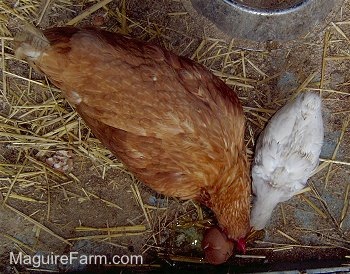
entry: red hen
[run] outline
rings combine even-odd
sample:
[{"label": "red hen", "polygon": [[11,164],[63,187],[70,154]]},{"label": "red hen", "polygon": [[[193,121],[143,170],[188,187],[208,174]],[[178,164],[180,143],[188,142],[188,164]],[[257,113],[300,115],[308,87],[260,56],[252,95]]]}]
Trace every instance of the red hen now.
[{"label": "red hen", "polygon": [[245,237],[249,230],[250,192],[249,168],[244,141],[245,120],[242,108],[237,96],[227,85],[202,66],[189,59],[178,56],[160,47],[106,31],[90,28],[61,27],[41,31],[34,28],[30,28],[15,38],[15,49],[17,57],[27,60],[30,65],[47,76],[63,93],[67,100],[76,107],[77,111],[100,141],[124,163],[127,168],[143,182],[159,193],[184,199],[195,199],[207,206],[214,212],[222,229],[230,239],[238,241]]}]

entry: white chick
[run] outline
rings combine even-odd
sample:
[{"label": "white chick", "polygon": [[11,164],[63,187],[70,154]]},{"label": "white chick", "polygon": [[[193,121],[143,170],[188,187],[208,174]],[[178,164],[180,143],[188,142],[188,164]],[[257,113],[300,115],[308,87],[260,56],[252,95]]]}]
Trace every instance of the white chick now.
[{"label": "white chick", "polygon": [[280,109],[271,119],[262,133],[260,135],[256,147],[254,163],[252,169],[252,188],[255,195],[251,215],[251,225],[253,229],[258,230],[263,229],[266,225],[272,214],[272,212],[279,202],[287,201],[294,195],[305,187],[308,179],[317,167],[323,142],[324,132],[321,110],[321,100],[320,96],[314,93],[308,92],[300,94],[296,99]]}]

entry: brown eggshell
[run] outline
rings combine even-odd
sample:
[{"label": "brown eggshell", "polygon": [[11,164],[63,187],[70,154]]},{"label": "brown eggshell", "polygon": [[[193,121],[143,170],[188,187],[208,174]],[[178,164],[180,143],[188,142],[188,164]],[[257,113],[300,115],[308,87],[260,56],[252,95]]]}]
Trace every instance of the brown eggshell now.
[{"label": "brown eggshell", "polygon": [[232,241],[228,239],[226,235],[222,232],[220,228],[216,227],[213,227],[206,230],[203,238],[202,245],[205,254],[205,258],[208,263],[217,265],[226,262],[229,257],[233,254],[233,249],[234,245]]}]

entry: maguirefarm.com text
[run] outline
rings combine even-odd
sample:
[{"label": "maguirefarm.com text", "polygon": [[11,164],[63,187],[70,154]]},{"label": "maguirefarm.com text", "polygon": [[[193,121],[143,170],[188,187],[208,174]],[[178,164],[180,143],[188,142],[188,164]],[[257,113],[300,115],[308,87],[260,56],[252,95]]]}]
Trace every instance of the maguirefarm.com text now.
[{"label": "maguirefarm.com text", "polygon": [[143,259],[142,255],[114,255],[110,256],[102,255],[90,255],[80,254],[77,252],[70,252],[69,254],[61,255],[54,254],[52,253],[44,255],[43,254],[29,255],[25,254],[21,252],[17,253],[10,252],[10,264],[15,265],[30,266],[36,268],[42,267],[46,265],[71,265],[77,263],[81,265],[143,265]]}]

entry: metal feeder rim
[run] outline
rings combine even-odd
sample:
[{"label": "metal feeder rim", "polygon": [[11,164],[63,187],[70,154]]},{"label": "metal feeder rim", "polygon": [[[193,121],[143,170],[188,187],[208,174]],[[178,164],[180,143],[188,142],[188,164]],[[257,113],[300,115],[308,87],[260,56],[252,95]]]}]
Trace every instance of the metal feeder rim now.
[{"label": "metal feeder rim", "polygon": [[310,1],[311,0],[304,0],[289,7],[284,9],[280,8],[272,9],[270,10],[263,8],[250,7],[234,0],[223,0],[223,1],[231,6],[238,8],[251,14],[262,15],[270,16],[273,15],[278,15],[289,14],[295,12],[297,12],[305,7]]}]

